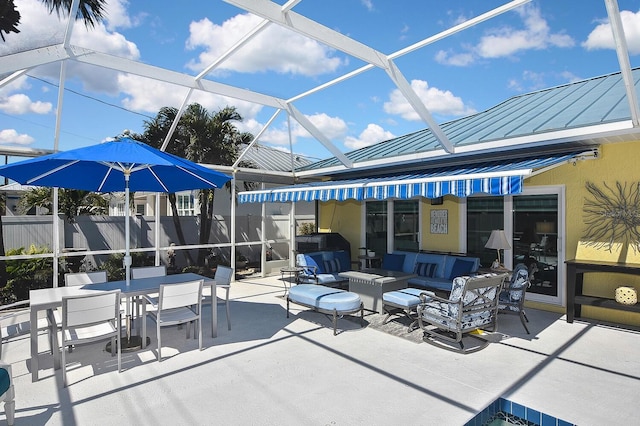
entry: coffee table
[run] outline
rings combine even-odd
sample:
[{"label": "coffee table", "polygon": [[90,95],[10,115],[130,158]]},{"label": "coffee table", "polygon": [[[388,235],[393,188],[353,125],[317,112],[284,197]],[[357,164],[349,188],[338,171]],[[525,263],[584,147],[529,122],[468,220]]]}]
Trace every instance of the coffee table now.
[{"label": "coffee table", "polygon": [[384,314],[383,305],[383,294],[386,292],[407,288],[409,279],[418,275],[403,272],[379,269],[368,269],[363,271],[348,271],[339,273],[339,276],[349,280],[349,291],[359,294],[366,310]]}]

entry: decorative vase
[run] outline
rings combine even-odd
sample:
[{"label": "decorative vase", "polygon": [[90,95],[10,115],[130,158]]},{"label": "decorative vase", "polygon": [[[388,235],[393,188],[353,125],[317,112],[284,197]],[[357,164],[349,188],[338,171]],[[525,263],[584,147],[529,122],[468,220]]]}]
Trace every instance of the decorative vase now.
[{"label": "decorative vase", "polygon": [[626,305],[633,305],[637,303],[637,293],[636,289],[632,287],[621,286],[615,289],[615,299],[618,303]]}]

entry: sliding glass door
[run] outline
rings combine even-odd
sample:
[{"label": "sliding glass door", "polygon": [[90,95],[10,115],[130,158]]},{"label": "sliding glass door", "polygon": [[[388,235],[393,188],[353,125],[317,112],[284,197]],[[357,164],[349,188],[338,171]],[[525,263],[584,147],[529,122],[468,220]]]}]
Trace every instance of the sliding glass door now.
[{"label": "sliding glass door", "polygon": [[496,256],[495,250],[488,250],[484,247],[492,229],[504,229],[511,243],[511,249],[504,251],[504,265],[511,269],[518,263],[524,263],[528,266],[532,285],[528,292],[528,299],[551,303],[562,304],[564,300],[563,284],[564,268],[564,254],[562,240],[564,225],[564,188],[554,187],[527,188],[521,195],[498,197],[471,197],[466,200],[467,238],[467,254],[480,257],[482,267],[489,267]]}]

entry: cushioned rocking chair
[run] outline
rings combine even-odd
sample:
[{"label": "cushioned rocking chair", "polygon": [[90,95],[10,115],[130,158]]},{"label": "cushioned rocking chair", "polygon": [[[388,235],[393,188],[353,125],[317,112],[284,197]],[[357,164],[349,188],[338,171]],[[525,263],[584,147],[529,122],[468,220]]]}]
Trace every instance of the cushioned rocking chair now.
[{"label": "cushioned rocking chair", "polygon": [[[417,308],[418,322],[420,327],[424,332],[423,340],[435,346],[461,353],[469,353],[477,351],[487,346],[491,342],[478,334],[478,330],[496,331],[497,327],[497,311],[498,295],[503,282],[508,274],[489,274],[470,277],[466,276],[454,278],[452,290],[448,299],[424,294],[420,295],[421,301]],[[465,336],[475,337],[480,340],[480,344],[465,349],[463,342]]]}]

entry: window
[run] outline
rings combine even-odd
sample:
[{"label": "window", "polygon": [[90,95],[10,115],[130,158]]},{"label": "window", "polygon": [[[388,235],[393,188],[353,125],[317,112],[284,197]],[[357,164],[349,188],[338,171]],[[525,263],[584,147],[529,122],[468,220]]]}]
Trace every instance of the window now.
[{"label": "window", "polygon": [[481,266],[490,266],[496,257],[496,252],[485,248],[485,245],[488,240],[492,230],[497,229],[505,229],[504,222],[504,197],[469,197],[467,200],[467,255],[472,256],[479,257]]},{"label": "window", "polygon": [[176,194],[176,205],[179,216],[195,216],[195,201],[193,195],[189,194]]},{"label": "window", "polygon": [[136,215],[145,215],[145,204],[136,204]]},{"label": "window", "polygon": [[[420,247],[420,221],[419,200],[386,200],[365,202],[365,247],[381,256],[389,251],[398,250],[418,251]],[[389,228],[393,231],[392,235],[388,232]],[[388,240],[392,237],[392,241]]]}]

